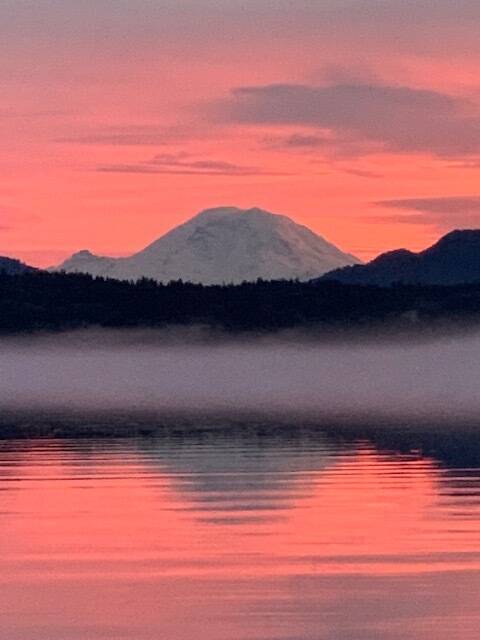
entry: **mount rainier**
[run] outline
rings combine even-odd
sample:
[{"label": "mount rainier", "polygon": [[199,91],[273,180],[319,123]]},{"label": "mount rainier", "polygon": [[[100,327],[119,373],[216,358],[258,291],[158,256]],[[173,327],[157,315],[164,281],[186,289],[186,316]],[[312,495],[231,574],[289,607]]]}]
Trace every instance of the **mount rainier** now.
[{"label": "mount rainier", "polygon": [[283,215],[274,214],[257,208],[243,210],[235,207],[221,207],[203,211],[191,219],[170,231],[139,252],[129,257],[115,258],[95,255],[86,250],[80,251],[52,270],[59,271],[88,273],[92,275],[124,280],[137,280],[145,276],[161,282],[180,280],[205,284],[238,283],[246,281],[281,279],[309,280],[337,268],[360,263],[358,259],[342,251],[306,227]]}]

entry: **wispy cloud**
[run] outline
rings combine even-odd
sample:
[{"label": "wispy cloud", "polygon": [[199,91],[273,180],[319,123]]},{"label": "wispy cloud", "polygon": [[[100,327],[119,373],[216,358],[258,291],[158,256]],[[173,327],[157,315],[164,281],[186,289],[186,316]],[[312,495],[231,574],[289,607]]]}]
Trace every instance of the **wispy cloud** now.
[{"label": "wispy cloud", "polygon": [[238,164],[227,161],[214,159],[196,159],[185,153],[177,154],[157,154],[152,159],[136,164],[111,164],[98,167],[96,171],[103,172],[153,174],[203,175],[208,176],[244,176],[267,175],[289,175],[284,173],[272,172],[256,166]]},{"label": "wispy cloud", "polygon": [[404,86],[359,82],[322,85],[282,84],[234,88],[229,97],[212,105],[212,116],[220,121],[255,126],[289,127],[296,126],[316,128],[318,132],[306,137],[295,135],[284,138],[284,146],[323,146],[335,151],[360,156],[375,152],[424,153],[443,158],[461,158],[480,154],[480,108],[468,99],[436,91]]},{"label": "wispy cloud", "polygon": [[181,132],[174,128],[169,128],[156,125],[145,125],[131,124],[133,125],[115,126],[109,126],[91,131],[87,133],[54,139],[54,142],[60,143],[94,145],[121,146],[158,146],[170,144],[176,140],[180,135],[185,136],[187,132],[184,130]]},{"label": "wispy cloud", "polygon": [[280,148],[301,149],[299,150],[324,148],[332,142],[332,139],[323,135],[312,133],[295,133],[283,136],[269,137],[265,139],[265,143],[270,146]]},{"label": "wispy cloud", "polygon": [[[378,201],[373,204],[379,207],[397,210],[397,213],[368,216],[371,222],[383,222],[409,224],[431,225],[440,230],[446,230],[456,227],[470,228],[480,227],[480,196],[457,196],[453,197],[416,198]],[[405,211],[405,213],[398,213],[398,210]]]},{"label": "wispy cloud", "polygon": [[68,111],[56,110],[34,110],[36,109],[29,110],[7,109],[0,109],[0,119],[24,120],[35,119],[45,119],[62,117],[70,115]]},{"label": "wispy cloud", "polygon": [[450,162],[448,166],[455,169],[471,169],[475,170],[480,169],[480,158],[476,157],[461,159]]},{"label": "wispy cloud", "polygon": [[385,177],[383,173],[376,171],[371,170],[352,167],[342,167],[341,169],[343,172],[357,177],[371,179],[380,179]]},{"label": "wispy cloud", "polygon": [[161,134],[145,133],[105,133],[103,134],[92,134],[70,138],[60,138],[55,140],[55,142],[91,145],[131,146],[157,146],[170,143],[170,141],[165,139],[165,136]]}]

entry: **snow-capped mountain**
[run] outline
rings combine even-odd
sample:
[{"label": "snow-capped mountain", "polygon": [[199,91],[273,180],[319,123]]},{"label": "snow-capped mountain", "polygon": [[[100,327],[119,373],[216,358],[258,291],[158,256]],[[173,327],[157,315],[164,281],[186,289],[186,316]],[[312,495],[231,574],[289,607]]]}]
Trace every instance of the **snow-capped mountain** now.
[{"label": "snow-capped mountain", "polygon": [[144,276],[162,282],[181,279],[185,281],[207,284],[254,281],[258,278],[267,279],[294,279],[307,280],[321,275],[333,269],[358,263],[358,259],[342,251],[304,226],[296,223],[286,216],[270,213],[257,208],[244,210],[232,207],[223,207],[203,211],[185,223],[173,229],[138,253],[126,258],[114,258],[98,256],[84,250],[75,254],[53,270],[71,272],[81,272],[118,279],[136,280]]}]

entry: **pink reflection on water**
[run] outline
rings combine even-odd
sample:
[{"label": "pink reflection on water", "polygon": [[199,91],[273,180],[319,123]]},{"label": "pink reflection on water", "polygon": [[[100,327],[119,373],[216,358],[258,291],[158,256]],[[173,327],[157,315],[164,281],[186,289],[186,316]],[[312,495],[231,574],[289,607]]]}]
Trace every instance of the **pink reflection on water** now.
[{"label": "pink reflection on water", "polygon": [[231,446],[193,443],[164,450],[161,442],[141,451],[136,442],[86,443],[42,441],[11,444],[0,449],[0,626],[9,640],[158,639],[193,640],[200,636],[215,640],[280,640],[402,638],[421,640],[477,637],[479,625],[480,553],[478,538],[480,514],[479,491],[452,492],[437,464],[427,458],[384,455],[367,445],[349,449],[321,448],[317,451],[280,449],[264,451],[233,442]]}]

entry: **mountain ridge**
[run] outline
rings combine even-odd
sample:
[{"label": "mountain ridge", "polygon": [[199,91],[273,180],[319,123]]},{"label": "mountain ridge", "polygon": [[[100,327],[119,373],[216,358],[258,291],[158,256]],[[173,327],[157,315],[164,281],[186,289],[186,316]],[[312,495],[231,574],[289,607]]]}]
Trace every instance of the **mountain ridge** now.
[{"label": "mountain ridge", "polygon": [[367,264],[348,266],[333,270],[320,277],[319,281],[332,280],[347,284],[360,284],[386,286],[401,282],[406,284],[449,285],[480,282],[480,229],[456,229],[443,236],[431,246],[420,252],[413,252],[406,249],[398,249],[381,254]]},{"label": "mountain ridge", "polygon": [[256,207],[245,209],[234,207],[216,207],[204,210],[152,242],[142,250],[128,257],[116,258],[96,255],[85,249],[76,253],[53,270],[69,272],[80,272],[122,280],[137,280],[143,277],[151,278],[161,282],[180,280],[204,284],[239,283],[245,281],[284,279],[309,280],[337,267],[360,262],[355,256],[345,253],[305,226],[298,224],[287,216],[271,213]]},{"label": "mountain ridge", "polygon": [[18,259],[4,256],[0,256],[0,272],[5,273],[8,275],[17,275],[23,273],[36,271],[36,269],[24,263]]}]

